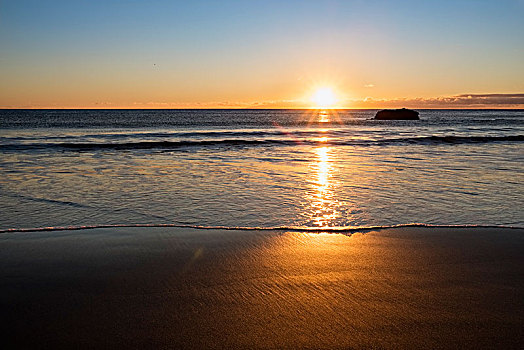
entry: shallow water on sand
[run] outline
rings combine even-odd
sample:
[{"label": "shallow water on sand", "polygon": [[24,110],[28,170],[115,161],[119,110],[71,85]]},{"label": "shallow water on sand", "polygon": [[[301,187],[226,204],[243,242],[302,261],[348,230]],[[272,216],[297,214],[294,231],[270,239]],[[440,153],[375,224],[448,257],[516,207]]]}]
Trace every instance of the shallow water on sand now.
[{"label": "shallow water on sand", "polygon": [[421,111],[421,121],[373,121],[374,111],[243,111],[0,111],[0,228],[118,224],[181,224],[211,226],[273,227],[277,226],[332,227],[391,225],[415,222],[436,224],[524,226],[523,159],[524,111]]}]

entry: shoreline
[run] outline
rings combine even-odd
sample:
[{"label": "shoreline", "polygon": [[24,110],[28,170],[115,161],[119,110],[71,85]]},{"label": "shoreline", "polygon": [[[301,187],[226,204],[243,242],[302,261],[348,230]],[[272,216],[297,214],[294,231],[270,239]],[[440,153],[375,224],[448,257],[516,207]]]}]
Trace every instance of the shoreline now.
[{"label": "shoreline", "polygon": [[128,227],[92,228],[87,231],[71,231],[5,232],[0,235],[0,259],[2,263],[0,300],[7,326],[7,347],[72,348],[114,347],[119,348],[409,348],[485,348],[496,347],[517,348],[524,340],[524,280],[524,228],[495,228],[419,227],[409,226],[349,234],[252,230],[199,229],[164,227]]},{"label": "shoreline", "polygon": [[228,226],[209,226],[176,224],[104,224],[96,225],[62,226],[32,227],[24,228],[10,228],[0,229],[0,234],[4,233],[29,232],[64,231],[72,231],[113,228],[117,229],[122,228],[174,228],[185,229],[208,230],[245,231],[268,231],[289,232],[302,233],[300,232],[323,233],[338,233],[342,234],[347,233],[353,234],[354,233],[377,231],[390,229],[407,228],[442,228],[446,229],[461,228],[502,229],[507,229],[524,230],[523,226],[501,225],[449,224],[445,225],[441,224],[409,223],[404,224],[386,225],[356,226],[358,227],[338,227],[334,226],[322,227],[277,226],[273,227]]}]

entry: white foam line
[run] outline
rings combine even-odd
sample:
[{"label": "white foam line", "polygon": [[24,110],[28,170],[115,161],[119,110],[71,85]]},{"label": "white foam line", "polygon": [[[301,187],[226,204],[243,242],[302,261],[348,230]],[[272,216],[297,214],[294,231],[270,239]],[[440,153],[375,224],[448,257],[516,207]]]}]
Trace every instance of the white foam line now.
[{"label": "white foam line", "polygon": [[367,226],[345,227],[310,227],[288,226],[266,227],[221,226],[206,226],[194,225],[172,224],[123,224],[101,225],[67,226],[57,226],[33,228],[17,228],[1,229],[0,233],[23,232],[64,231],[82,230],[106,228],[120,228],[163,227],[188,228],[206,230],[231,230],[254,231],[282,231],[305,232],[321,232],[344,233],[379,230],[394,228],[416,227],[423,228],[494,228],[517,229],[524,229],[524,227],[503,225],[442,225],[418,223],[406,223],[408,224]]}]

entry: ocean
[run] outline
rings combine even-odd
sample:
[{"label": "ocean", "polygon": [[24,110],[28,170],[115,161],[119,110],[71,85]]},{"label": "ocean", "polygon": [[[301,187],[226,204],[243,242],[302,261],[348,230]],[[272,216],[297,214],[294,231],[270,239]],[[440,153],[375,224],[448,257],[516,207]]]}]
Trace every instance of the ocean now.
[{"label": "ocean", "polygon": [[428,225],[474,225],[524,227],[524,110],[419,110],[421,121],[373,121],[376,110],[0,110],[0,230],[53,227],[74,227],[116,225],[176,225],[193,227],[323,229],[391,226],[418,223]]}]

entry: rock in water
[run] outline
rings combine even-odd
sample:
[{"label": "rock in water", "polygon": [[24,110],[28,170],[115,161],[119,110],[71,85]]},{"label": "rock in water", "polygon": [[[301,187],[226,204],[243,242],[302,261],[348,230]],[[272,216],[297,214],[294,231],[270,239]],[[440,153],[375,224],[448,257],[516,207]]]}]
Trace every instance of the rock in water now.
[{"label": "rock in water", "polygon": [[382,110],[377,112],[374,119],[381,120],[419,120],[419,112],[410,109],[402,108],[403,109],[387,110]]}]

